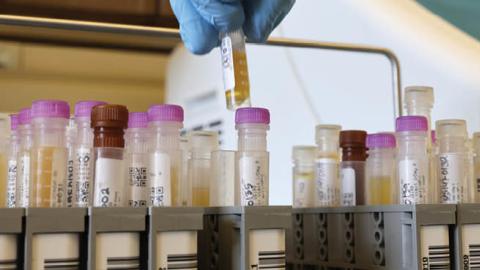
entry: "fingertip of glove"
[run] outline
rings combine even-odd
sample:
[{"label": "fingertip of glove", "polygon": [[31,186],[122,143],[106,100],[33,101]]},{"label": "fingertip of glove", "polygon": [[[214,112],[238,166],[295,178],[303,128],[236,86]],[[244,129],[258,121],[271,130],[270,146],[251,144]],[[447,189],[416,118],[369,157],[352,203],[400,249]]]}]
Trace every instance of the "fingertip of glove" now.
[{"label": "fingertip of glove", "polygon": [[196,23],[192,22],[187,25],[181,26],[180,32],[185,45],[188,50],[195,54],[200,55],[208,53],[218,44],[218,32],[211,26],[206,24]]}]

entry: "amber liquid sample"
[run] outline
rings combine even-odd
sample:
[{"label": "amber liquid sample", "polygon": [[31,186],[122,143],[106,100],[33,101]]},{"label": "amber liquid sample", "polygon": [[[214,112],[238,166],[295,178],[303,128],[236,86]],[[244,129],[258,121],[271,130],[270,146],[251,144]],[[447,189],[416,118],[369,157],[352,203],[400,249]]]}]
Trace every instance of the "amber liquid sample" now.
[{"label": "amber liquid sample", "polygon": [[65,148],[57,147],[40,147],[32,150],[32,165],[31,172],[32,182],[31,205],[34,207],[61,207],[63,203],[63,196],[62,192],[63,184],[65,178],[66,168],[67,153]]},{"label": "amber liquid sample", "polygon": [[209,188],[193,188],[192,193],[192,202],[193,206],[209,206]]},{"label": "amber liquid sample", "polygon": [[232,57],[234,76],[234,81],[235,83],[233,89],[226,89],[225,91],[227,107],[230,111],[240,107],[250,107],[250,91],[248,71],[246,52],[242,50],[232,50]]},{"label": "amber liquid sample", "polygon": [[7,161],[5,155],[1,154],[0,155],[0,207],[5,207],[6,203],[7,183]]},{"label": "amber liquid sample", "polygon": [[378,177],[374,177],[369,179],[369,193],[368,204],[374,205],[378,205],[395,204],[395,195],[392,191],[392,179],[388,176],[380,176]]}]

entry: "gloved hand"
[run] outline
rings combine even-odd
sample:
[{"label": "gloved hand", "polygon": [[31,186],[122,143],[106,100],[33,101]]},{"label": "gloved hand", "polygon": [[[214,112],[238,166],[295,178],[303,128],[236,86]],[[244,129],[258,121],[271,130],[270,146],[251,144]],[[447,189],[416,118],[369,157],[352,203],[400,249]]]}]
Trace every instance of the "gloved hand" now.
[{"label": "gloved hand", "polygon": [[290,10],[295,2],[295,0],[170,0],[171,5],[180,25],[180,31],[182,39],[189,50],[196,54],[204,54],[209,52],[219,44],[219,32],[228,32],[242,27],[249,41],[256,42],[264,42],[276,26],[280,23]]}]

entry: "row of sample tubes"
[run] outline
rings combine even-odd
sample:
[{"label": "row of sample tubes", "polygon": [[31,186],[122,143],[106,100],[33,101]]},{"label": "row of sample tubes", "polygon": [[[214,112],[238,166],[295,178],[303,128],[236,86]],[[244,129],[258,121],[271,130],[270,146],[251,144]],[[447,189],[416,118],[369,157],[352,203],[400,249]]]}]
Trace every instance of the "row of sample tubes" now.
[{"label": "row of sample tubes", "polygon": [[458,203],[480,202],[480,133],[474,133],[473,138],[469,138],[465,121],[458,119],[439,120],[435,122],[435,131],[430,128],[430,116],[434,101],[433,88],[424,86],[412,86],[405,89],[404,102],[407,116],[398,117],[395,124],[396,128],[395,132],[383,132],[371,134],[361,130],[342,130],[340,125],[316,125],[316,146],[294,146],[292,151],[293,165],[293,206],[298,207],[373,205],[397,204]]},{"label": "row of sample tubes", "polygon": [[270,120],[269,110],[261,108],[241,108],[236,111],[236,127],[238,131],[238,151],[219,150],[217,132],[195,131],[182,138],[180,134],[183,127],[184,113],[180,106],[164,104],[151,106],[147,112],[129,112],[124,105],[114,105],[99,101],[81,101],[75,104],[74,116],[71,120],[69,103],[58,100],[38,100],[33,102],[31,108],[22,109],[18,114],[11,115],[11,132],[8,155],[5,160],[6,168],[4,182],[0,184],[4,189],[0,195],[0,206],[13,207],[109,207],[192,206],[268,205],[268,174],[269,158],[266,143]]}]

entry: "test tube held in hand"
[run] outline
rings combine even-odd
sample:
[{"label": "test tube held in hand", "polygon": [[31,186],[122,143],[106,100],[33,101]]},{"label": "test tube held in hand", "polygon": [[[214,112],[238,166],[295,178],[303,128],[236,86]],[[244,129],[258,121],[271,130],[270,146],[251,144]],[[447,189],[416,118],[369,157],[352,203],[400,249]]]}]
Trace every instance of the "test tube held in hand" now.
[{"label": "test tube held in hand", "polygon": [[270,114],[268,110],[264,108],[241,108],[236,111],[235,121],[238,137],[237,167],[236,180],[238,186],[236,194],[236,204],[243,206],[266,206],[269,202],[269,154],[267,151],[267,131],[269,130],[270,118]]},{"label": "test tube held in hand", "polygon": [[127,127],[128,119],[128,109],[122,105],[114,105],[106,104],[93,107],[91,115],[91,126],[94,131],[94,153],[95,157],[94,182],[94,193],[93,206],[98,207],[124,207],[127,205],[126,200],[126,189],[125,159],[124,148],[125,144],[124,137],[124,131]]},{"label": "test tube held in hand", "polygon": [[64,201],[65,183],[67,163],[66,130],[70,113],[70,109],[67,102],[58,100],[37,100],[32,103],[31,112],[33,131],[33,145],[31,157],[31,185],[30,189],[31,207],[64,207]]},{"label": "test tube held in hand", "polygon": [[148,173],[151,184],[150,191],[150,200],[152,206],[180,206],[182,202],[179,195],[179,182],[181,169],[180,131],[183,126],[184,113],[182,107],[176,105],[165,104],[161,105],[154,105],[149,108],[148,113],[149,128],[151,133],[148,169]]},{"label": "test tube held in hand", "polygon": [[250,88],[246,53],[245,46],[245,36],[242,29],[236,29],[238,30],[220,34],[221,44],[220,48],[221,50],[224,86],[226,99],[227,109],[232,110],[241,107],[250,107]]}]

